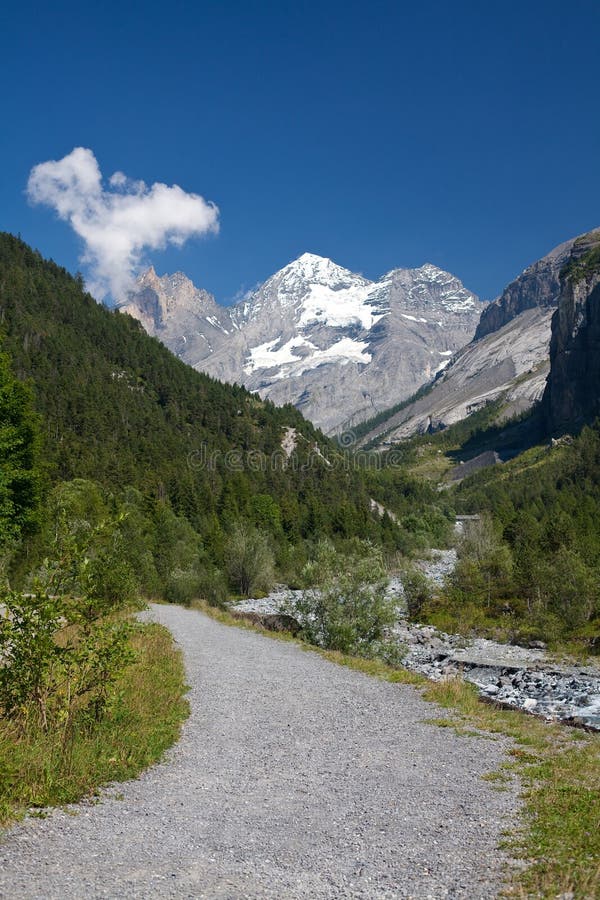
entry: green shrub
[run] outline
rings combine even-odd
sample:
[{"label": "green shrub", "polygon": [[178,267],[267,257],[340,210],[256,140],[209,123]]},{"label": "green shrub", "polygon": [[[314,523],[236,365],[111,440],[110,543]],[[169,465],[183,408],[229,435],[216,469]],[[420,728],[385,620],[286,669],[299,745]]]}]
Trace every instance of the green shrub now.
[{"label": "green shrub", "polygon": [[303,578],[306,587],[292,609],[287,604],[286,611],[295,614],[301,621],[303,637],[314,645],[344,653],[371,657],[380,656],[391,661],[398,661],[398,646],[389,632],[397,617],[395,603],[386,597],[387,576],[380,551],[370,546],[368,556],[354,554],[347,556],[337,553],[331,544],[323,542],[318,546],[315,558],[304,567]]},{"label": "green shrub", "polygon": [[199,580],[199,597],[207,601],[212,607],[224,608],[228,595],[227,581],[224,575],[218,568],[207,566],[200,571]]},{"label": "green shrub", "polygon": [[176,569],[168,576],[165,587],[165,598],[167,601],[185,606],[189,606],[192,600],[200,598],[201,594],[200,585],[200,579],[197,572],[193,570],[188,570]]},{"label": "green shrub", "polygon": [[223,607],[228,596],[227,584],[226,579],[222,572],[210,564],[202,561],[198,568],[183,569],[175,569],[168,577],[165,590],[165,599],[173,603],[189,606],[193,600],[205,599],[211,606]]},{"label": "green shrub", "polygon": [[414,620],[418,619],[426,605],[431,601],[433,594],[433,590],[431,584],[424,574],[413,566],[405,565],[401,572],[401,577],[408,616]]},{"label": "green shrub", "polygon": [[14,720],[4,715],[0,720],[0,825],[4,826],[31,807],[61,806],[95,794],[101,784],[134,778],[143,768],[160,759],[165,749],[177,739],[181,723],[189,711],[183,696],[186,689],[182,654],[174,648],[170,633],[159,625],[134,622],[131,626],[130,642],[135,654],[135,662],[123,669],[111,688],[112,702],[108,711],[98,722],[92,710],[85,710],[75,720],[67,743],[62,727],[40,728],[38,722],[30,720],[25,729],[17,728]]},{"label": "green shrub", "polygon": [[226,551],[227,569],[232,586],[244,596],[249,596],[252,591],[268,592],[272,586],[274,579],[274,556],[271,550],[269,535],[243,522],[238,522],[234,526],[230,537],[226,545]]},{"label": "green shrub", "polygon": [[33,597],[6,591],[0,598],[4,613],[0,621],[0,653],[3,663],[0,669],[0,705],[3,715],[23,730],[35,725],[46,731],[60,732],[66,742],[70,735],[75,718],[85,716],[100,720],[111,699],[111,689],[123,670],[133,659],[129,642],[130,623],[117,619],[90,618],[87,598],[56,597],[40,594]]}]

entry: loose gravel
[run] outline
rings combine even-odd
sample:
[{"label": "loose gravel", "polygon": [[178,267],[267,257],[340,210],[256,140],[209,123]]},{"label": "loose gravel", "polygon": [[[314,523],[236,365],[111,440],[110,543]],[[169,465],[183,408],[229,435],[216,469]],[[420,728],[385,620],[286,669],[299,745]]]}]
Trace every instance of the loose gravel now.
[{"label": "loose gravel", "polygon": [[192,711],[181,739],[163,761],[134,781],[110,787],[97,804],[83,804],[50,812],[46,819],[29,818],[11,829],[0,844],[0,898],[21,898],[236,898],[495,898],[508,860],[498,847],[503,831],[515,822],[519,806],[517,784],[499,786],[481,779],[505,760],[508,740],[486,736],[462,736],[424,721],[440,713],[411,687],[389,684],[332,664],[298,646],[219,624],[199,613],[172,606],[154,606],[150,615],[170,628],[185,653]]}]

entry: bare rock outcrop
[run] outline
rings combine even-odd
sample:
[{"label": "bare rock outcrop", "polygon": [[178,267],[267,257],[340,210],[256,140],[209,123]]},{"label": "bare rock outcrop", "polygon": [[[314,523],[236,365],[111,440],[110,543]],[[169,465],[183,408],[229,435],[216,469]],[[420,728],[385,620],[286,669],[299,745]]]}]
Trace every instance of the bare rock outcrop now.
[{"label": "bare rock outcrop", "polygon": [[577,240],[573,246],[561,279],[561,291],[558,308],[552,320],[552,335],[550,349],[551,366],[543,401],[543,410],[547,427],[551,433],[559,434],[576,429],[600,415],[600,233],[595,231]]},{"label": "bare rock outcrop", "polygon": [[497,331],[526,310],[535,308],[548,309],[556,308],[560,291],[560,272],[568,259],[572,247],[576,239],[571,239],[554,248],[551,252],[528,267],[504,289],[501,295],[483,310],[474,340],[478,340],[489,334]]}]

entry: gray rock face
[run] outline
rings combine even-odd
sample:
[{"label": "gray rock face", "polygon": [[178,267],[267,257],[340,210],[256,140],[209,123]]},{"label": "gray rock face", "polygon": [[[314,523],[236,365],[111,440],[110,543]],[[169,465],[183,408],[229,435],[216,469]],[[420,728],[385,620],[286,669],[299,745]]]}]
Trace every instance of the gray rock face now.
[{"label": "gray rock face", "polygon": [[505,288],[501,295],[484,309],[474,339],[478,340],[498,330],[526,310],[534,308],[551,309],[556,308],[560,291],[560,272],[568,258],[575,239],[572,239],[559,245],[548,254],[527,268]]},{"label": "gray rock face", "polygon": [[497,331],[469,344],[458,353],[427,395],[417,400],[378,425],[362,439],[362,444],[378,440],[382,446],[403,440],[417,433],[434,432],[461,420],[491,402],[503,397],[507,404],[507,414],[517,414],[526,410],[542,398],[549,369],[549,346],[552,309],[536,308],[524,311]]},{"label": "gray rock face", "polygon": [[138,279],[136,293],[120,306],[120,311],[131,315],[139,320],[148,333],[159,338],[178,356],[202,359],[213,352],[214,347],[219,347],[223,337],[232,330],[230,311],[218,305],[208,292],[196,288],[188,278],[181,273],[159,277],[152,267]]},{"label": "gray rock face", "polygon": [[465,418],[490,402],[501,398],[507,403],[505,415],[514,415],[525,411],[542,398],[550,366],[549,351],[552,315],[558,304],[561,288],[560,273],[581,237],[561,244],[544,257],[524,270],[504,291],[501,296],[484,308],[473,341],[458,352],[434,383],[430,392],[380,424],[362,439],[362,444],[380,440],[382,446],[405,439],[413,434],[439,430]]},{"label": "gray rock face", "polygon": [[410,396],[442,370],[454,353],[472,338],[483,305],[456,277],[429,264],[416,269],[395,269],[375,283],[316,255],[304,254],[278,272],[233,308],[219,307],[208,293],[198,290],[182,275],[157,277],[152,269],[139,280],[139,288],[121,309],[135,317],[187,363],[222,380],[240,383],[279,404],[293,403],[312,421],[329,433],[339,432]]},{"label": "gray rock face", "polygon": [[563,278],[558,308],[552,320],[552,336],[550,350],[551,369],[543,399],[543,410],[549,431],[559,433],[577,428],[586,422],[590,422],[600,414],[600,232],[593,232],[578,240],[573,246],[569,259],[569,267],[573,270]]}]

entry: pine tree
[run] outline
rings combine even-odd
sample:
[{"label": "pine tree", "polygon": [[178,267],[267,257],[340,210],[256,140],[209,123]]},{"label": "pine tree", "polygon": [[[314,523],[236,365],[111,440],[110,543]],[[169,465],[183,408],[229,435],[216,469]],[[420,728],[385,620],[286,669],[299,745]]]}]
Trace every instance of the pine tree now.
[{"label": "pine tree", "polygon": [[38,437],[36,416],[33,411],[32,395],[29,387],[15,378],[8,355],[0,352],[0,557],[6,558],[21,536],[35,528],[40,490],[40,478],[37,462]]}]

